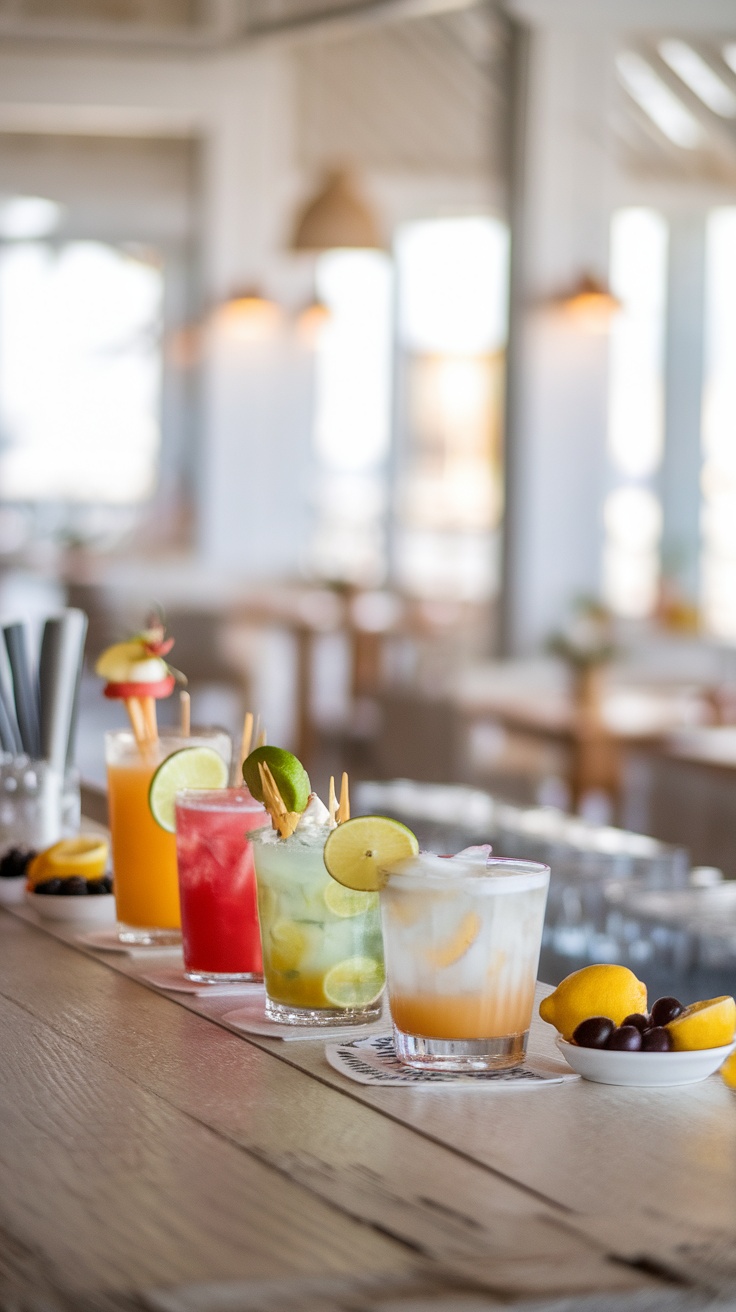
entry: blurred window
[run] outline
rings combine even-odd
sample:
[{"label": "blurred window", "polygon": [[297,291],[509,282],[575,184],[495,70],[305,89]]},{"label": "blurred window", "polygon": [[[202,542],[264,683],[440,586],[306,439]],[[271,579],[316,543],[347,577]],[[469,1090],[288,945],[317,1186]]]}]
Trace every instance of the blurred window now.
[{"label": "blurred window", "polygon": [[347,250],[324,253],[317,261],[317,289],[321,300],[329,309],[329,319],[319,330],[316,347],[315,442],[319,470],[316,494],[316,515],[310,553],[310,563],[322,577],[369,585],[381,581],[387,568],[385,535],[387,468],[390,444],[392,351],[392,274],[390,258],[378,251]]},{"label": "blurred window", "polygon": [[413,222],[400,228],[396,249],[398,278],[400,399],[395,565],[397,581],[413,594],[483,601],[496,593],[499,580],[499,532],[502,509],[502,473],[501,456],[504,362],[507,328],[509,229],[495,218],[478,216]]},{"label": "blurred window", "polygon": [[708,630],[723,637],[736,638],[736,207],[715,209],[709,217],[707,229],[705,362],[702,425],[703,450],[702,489],[702,533],[701,592],[703,619]]},{"label": "blurred window", "polygon": [[160,331],[163,274],[155,262],[97,242],[81,241],[59,245],[19,241],[0,246],[0,489],[5,501],[131,504],[150,498],[155,489],[159,451]]},{"label": "blurred window", "polygon": [[610,340],[609,449],[613,485],[605,501],[604,597],[616,614],[638,618],[651,614],[658,600],[662,510],[655,483],[662,458],[664,438],[664,355],[668,234],[665,219],[653,210],[634,208],[619,211],[613,218],[611,240],[611,285],[623,308],[612,320]]}]

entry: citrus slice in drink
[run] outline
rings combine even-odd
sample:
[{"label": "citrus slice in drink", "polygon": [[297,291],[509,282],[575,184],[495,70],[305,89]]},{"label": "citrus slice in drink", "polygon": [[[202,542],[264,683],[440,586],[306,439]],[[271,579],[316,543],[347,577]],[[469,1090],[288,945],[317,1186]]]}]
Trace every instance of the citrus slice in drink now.
[{"label": "citrus slice in drink", "polygon": [[481,928],[481,919],[474,910],[466,914],[451,936],[438,946],[427,949],[426,955],[431,964],[438,969],[444,969],[457,963],[466,953],[476,940]]},{"label": "citrus slice in drink", "polygon": [[292,921],[283,920],[270,927],[270,961],[274,970],[285,972],[298,970],[307,947],[308,941],[306,932],[300,925]]},{"label": "citrus slice in drink", "polygon": [[229,770],[224,760],[212,747],[197,746],[176,750],[162,762],[151,779],[148,797],[150,811],[159,826],[170,833],[175,833],[175,797],[177,792],[184,789],[210,789],[225,788],[228,782]]},{"label": "citrus slice in drink", "polygon": [[351,918],[377,908],[378,900],[376,893],[356,891],[332,880],[323,889],[324,902],[332,913],[342,919]]},{"label": "citrus slice in drink", "polygon": [[292,813],[304,811],[308,803],[311,787],[308,774],[297,757],[287,750],[272,745],[264,745],[251,752],[244,762],[242,767],[244,780],[251,794],[256,801],[263,802],[264,799],[258,764],[267,765],[270,770],[287,811]]},{"label": "citrus slice in drink", "polygon": [[50,878],[64,878],[78,875],[93,879],[102,876],[107,866],[109,847],[107,839],[92,835],[79,835],[73,838],[63,839],[41,852],[29,864],[27,876],[31,886]]},{"label": "citrus slice in drink", "polygon": [[323,979],[323,989],[326,1000],[333,1006],[347,1008],[366,1007],[380,996],[385,982],[385,973],[383,963],[377,959],[360,956],[355,956],[338,963],[329,970]]},{"label": "citrus slice in drink", "polygon": [[344,822],[330,833],[324,848],[324,862],[329,873],[337,882],[347,888],[362,892],[378,891],[386,883],[390,868],[398,862],[417,854],[419,850],[418,842],[413,832],[397,820],[380,816],[361,816]]}]

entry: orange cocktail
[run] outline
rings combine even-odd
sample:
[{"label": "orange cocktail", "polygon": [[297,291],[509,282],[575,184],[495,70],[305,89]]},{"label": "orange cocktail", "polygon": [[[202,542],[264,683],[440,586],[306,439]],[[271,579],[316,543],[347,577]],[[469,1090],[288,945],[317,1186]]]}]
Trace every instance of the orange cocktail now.
[{"label": "orange cocktail", "polygon": [[163,760],[179,749],[206,744],[216,749],[229,764],[231,749],[230,737],[221,730],[204,730],[185,737],[177,733],[164,733],[155,741],[139,746],[130,731],[116,731],[105,734],[110,826],[115,896],[120,938],[127,943],[178,942],[180,938],[180,914],[175,835],[157,825],[149,808],[148,793],[153,774]]},{"label": "orange cocktail", "polygon": [[388,991],[397,1056],[408,1065],[451,1070],[491,1069],[512,1066],[523,1060],[531,1019],[550,868],[534,863],[490,858],[488,849],[478,848],[448,859],[423,852],[392,867],[380,897]]}]

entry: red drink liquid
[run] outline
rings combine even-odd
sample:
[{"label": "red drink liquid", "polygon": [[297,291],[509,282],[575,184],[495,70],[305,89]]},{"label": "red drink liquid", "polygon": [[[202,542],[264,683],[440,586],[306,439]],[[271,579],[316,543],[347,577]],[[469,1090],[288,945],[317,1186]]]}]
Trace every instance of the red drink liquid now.
[{"label": "red drink liquid", "polygon": [[176,796],[176,840],[185,974],[191,979],[213,982],[220,980],[262,978],[262,958],[253,855],[247,832],[267,824],[266,812],[244,787],[219,790],[185,790]]}]

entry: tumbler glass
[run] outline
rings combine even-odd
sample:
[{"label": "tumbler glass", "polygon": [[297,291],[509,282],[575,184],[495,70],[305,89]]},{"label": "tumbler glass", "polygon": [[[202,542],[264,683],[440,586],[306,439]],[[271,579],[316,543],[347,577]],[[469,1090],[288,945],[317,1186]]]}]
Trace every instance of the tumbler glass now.
[{"label": "tumbler glass", "polygon": [[380,894],[388,991],[397,1057],[408,1066],[459,1071],[507,1068],[522,1062],[525,1054],[532,1011],[550,869],[532,862],[464,856],[448,858],[422,853],[395,866]]}]

